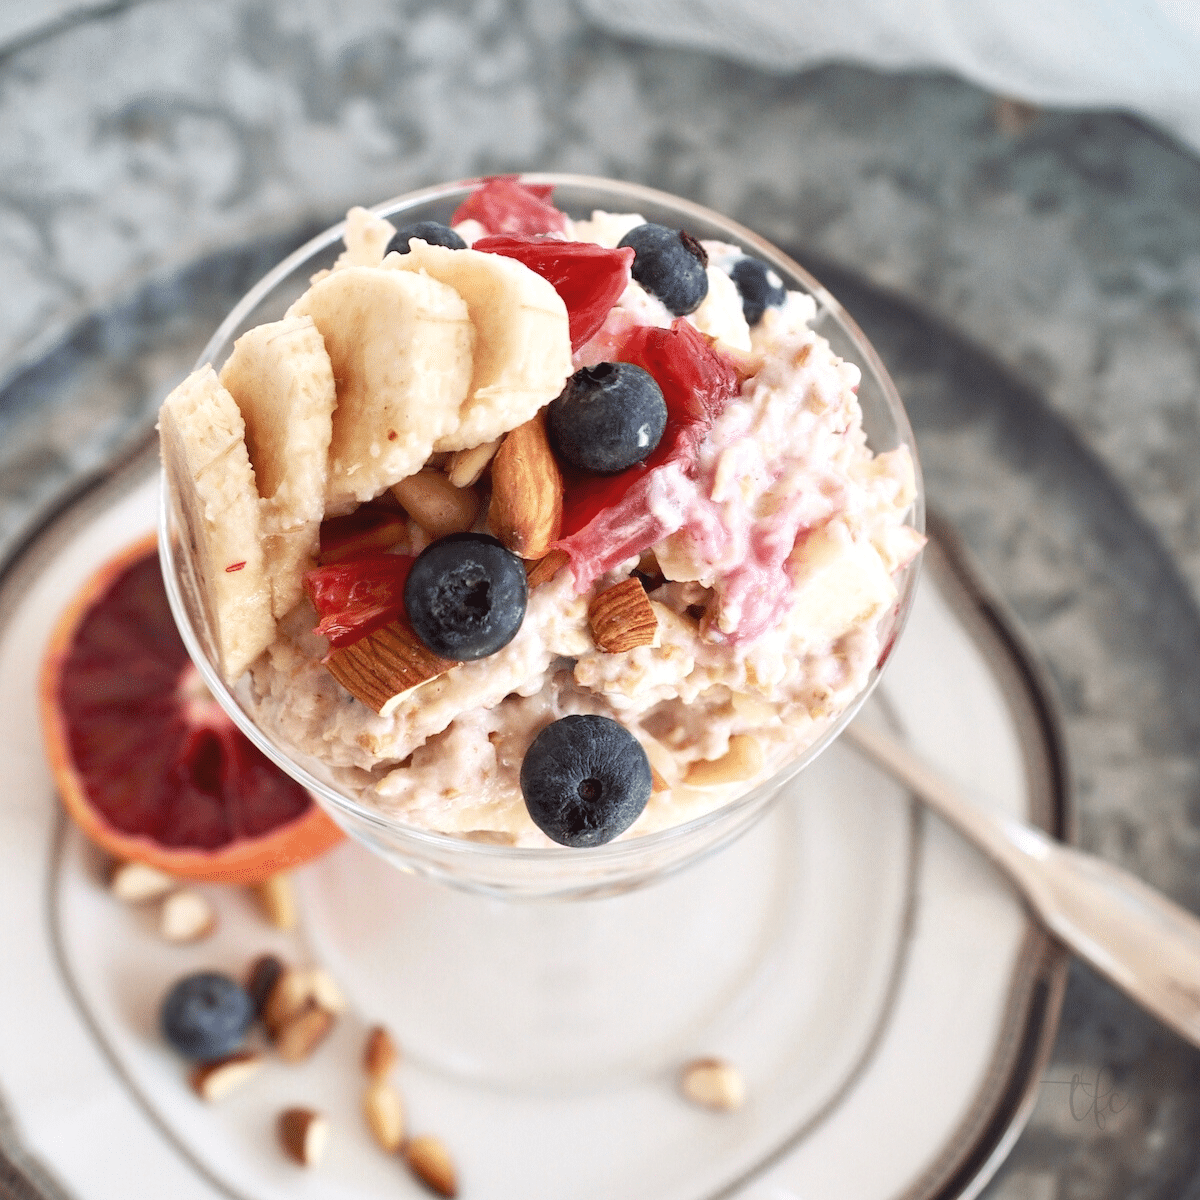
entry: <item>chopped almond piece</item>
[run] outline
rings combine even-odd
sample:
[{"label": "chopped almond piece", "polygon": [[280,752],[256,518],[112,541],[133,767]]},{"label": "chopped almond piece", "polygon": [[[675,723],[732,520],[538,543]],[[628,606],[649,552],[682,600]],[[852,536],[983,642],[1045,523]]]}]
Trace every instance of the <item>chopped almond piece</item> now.
[{"label": "chopped almond piece", "polygon": [[588,618],[596,645],[604,651],[614,653],[623,652],[639,646],[654,644],[659,621],[640,581],[631,577],[598,594],[589,605]]}]

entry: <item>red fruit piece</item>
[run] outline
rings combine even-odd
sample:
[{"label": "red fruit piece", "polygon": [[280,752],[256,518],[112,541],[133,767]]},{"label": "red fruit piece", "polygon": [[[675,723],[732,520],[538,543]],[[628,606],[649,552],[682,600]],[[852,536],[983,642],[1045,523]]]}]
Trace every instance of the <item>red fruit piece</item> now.
[{"label": "red fruit piece", "polygon": [[593,476],[578,472],[565,477],[563,536],[556,545],[569,555],[578,591],[586,590],[598,576],[684,526],[700,442],[740,386],[737,371],[690,323],[680,317],[669,329],[643,326],[631,331],[619,359],[643,367],[655,378],[663,392],[668,412],[666,428],[658,446],[644,462],[615,476]]},{"label": "red fruit piece", "polygon": [[451,226],[471,218],[478,221],[489,234],[531,235],[566,231],[566,216],[549,201],[553,186],[520,183],[513,176],[496,176],[488,179],[460,205],[451,218]]},{"label": "red fruit piece", "polygon": [[406,515],[397,509],[373,503],[366,503],[348,515],[325,519],[320,526],[320,561],[323,566],[342,562],[368,554],[387,550],[396,545],[407,533],[408,524]]},{"label": "red fruit piece", "polygon": [[631,247],[611,249],[587,242],[571,242],[538,237],[497,235],[478,239],[472,249],[517,259],[551,283],[565,303],[569,317],[572,352],[576,351],[597,333],[630,281],[630,270],[635,254]]},{"label": "red fruit piece", "polygon": [[328,637],[332,646],[339,648],[349,645],[402,615],[404,611],[404,586],[414,558],[408,556],[374,553],[345,562],[316,568],[304,575],[305,586],[321,619],[315,631]]}]

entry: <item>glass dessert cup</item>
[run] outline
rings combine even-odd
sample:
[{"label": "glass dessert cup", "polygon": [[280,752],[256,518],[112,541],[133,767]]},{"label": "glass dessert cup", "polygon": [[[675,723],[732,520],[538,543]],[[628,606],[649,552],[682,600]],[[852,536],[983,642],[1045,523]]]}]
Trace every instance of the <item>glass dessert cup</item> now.
[{"label": "glass dessert cup", "polygon": [[[170,604],[186,645],[210,691],[233,720],[268,757],[304,785],[357,845],[371,852],[335,851],[356,866],[329,868],[308,913],[315,937],[345,974],[370,961],[370,971],[359,980],[363,1001],[381,1015],[391,1012],[407,1045],[457,1069],[492,1078],[547,1078],[588,1072],[566,1044],[496,1053],[507,1011],[521,1011],[557,948],[572,945],[573,981],[555,996],[556,1013],[584,1004],[599,978],[618,979],[633,997],[642,993],[634,943],[653,946],[658,994],[673,970],[662,940],[686,913],[697,930],[705,927],[712,904],[737,908],[738,897],[710,884],[667,915],[651,889],[638,899],[622,895],[677,872],[737,840],[784,794],[793,791],[803,770],[830,745],[874,689],[904,623],[915,591],[918,558],[899,573],[897,599],[881,630],[882,654],[862,692],[807,748],[771,777],[723,807],[674,827],[588,849],[512,847],[414,828],[345,794],[320,762],[277,741],[255,722],[244,679],[231,689],[220,676],[196,575],[169,486],[164,480],[159,546]],[[802,268],[748,230],[700,206],[639,185],[573,175],[524,175],[525,181],[554,185],[554,204],[578,220],[595,210],[641,213],[645,218],[738,246],[773,267],[788,288],[812,294],[818,314],[810,326],[863,372],[858,392],[868,443],[875,453],[905,444],[917,463],[911,430],[893,383],[869,343],[834,298]],[[340,223],[311,240],[264,277],[229,314],[198,359],[219,369],[243,331],[279,317],[306,288],[314,271],[330,266],[342,248]],[[477,180],[425,188],[372,209],[397,225],[428,219],[446,222]],[[620,1061],[646,1062],[646,1040],[593,1029],[584,1058],[603,1070]],[[486,981],[491,1016],[467,1031],[445,1018],[468,977]],[[412,971],[423,971],[423,953],[447,1005],[427,994],[420,1015],[411,1012]],[[546,901],[622,897],[618,905],[552,905]],[[908,523],[924,528],[919,468],[916,499]],[[434,927],[455,929],[457,952],[429,933]],[[661,1025],[671,1024],[671,1001],[660,994]],[[382,862],[419,879],[402,880]],[[523,906],[495,902],[516,899],[539,902]],[[430,1034],[414,1040],[414,1022]],[[453,885],[463,896],[425,882]],[[513,995],[492,1003],[504,987]],[[690,939],[666,937],[684,947]],[[344,980],[354,997],[355,979]]]}]

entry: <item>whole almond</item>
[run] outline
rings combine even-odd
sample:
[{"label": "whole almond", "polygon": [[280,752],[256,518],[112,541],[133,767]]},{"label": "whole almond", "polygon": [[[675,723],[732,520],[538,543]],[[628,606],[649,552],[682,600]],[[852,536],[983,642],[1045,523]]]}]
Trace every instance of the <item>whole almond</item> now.
[{"label": "whole almond", "polygon": [[431,1135],[422,1135],[410,1140],[405,1146],[403,1151],[406,1163],[416,1176],[430,1189],[443,1197],[452,1198],[457,1195],[457,1181],[455,1167],[447,1149],[440,1139]]},{"label": "whole almond", "polygon": [[710,1057],[695,1060],[685,1065],[681,1073],[680,1086],[682,1094],[692,1102],[715,1110],[730,1111],[740,1108],[745,1102],[745,1087],[740,1071],[726,1060]]},{"label": "whole almond", "polygon": [[381,1080],[387,1077],[397,1064],[400,1056],[398,1047],[387,1029],[379,1024],[369,1030],[364,1046],[363,1057],[363,1066],[368,1076],[375,1080]]},{"label": "whole almond", "polygon": [[278,1119],[277,1130],[280,1143],[286,1154],[296,1162],[306,1167],[317,1166],[326,1150],[329,1133],[328,1119],[316,1111],[305,1108],[289,1108],[281,1113]]},{"label": "whole almond", "polygon": [[290,876],[285,872],[279,872],[254,885],[254,893],[263,912],[270,924],[281,930],[290,931],[297,927],[297,906]]},{"label": "whole almond", "polygon": [[211,901],[201,893],[188,889],[181,889],[168,896],[161,906],[159,923],[161,935],[168,941],[181,944],[200,940],[212,934],[217,927],[217,913]]},{"label": "whole almond", "polygon": [[480,506],[480,497],[473,489],[456,487],[446,475],[439,471],[426,468],[392,486],[391,493],[423,531],[435,540],[453,533],[469,531],[474,525]]},{"label": "whole almond", "polygon": [[303,968],[287,967],[280,973],[268,994],[263,1009],[263,1018],[268,1032],[273,1038],[285,1022],[305,1008],[312,1000],[311,984],[308,974]]},{"label": "whole almond", "polygon": [[199,1064],[192,1071],[189,1081],[194,1091],[206,1101],[213,1102],[221,1099],[242,1084],[260,1069],[264,1061],[262,1055],[252,1051],[239,1051],[217,1060]]},{"label": "whole almond", "polygon": [[154,867],[138,862],[124,862],[115,867],[109,881],[110,892],[118,899],[128,903],[141,903],[162,898],[179,886],[179,881]]},{"label": "whole almond", "polygon": [[596,595],[588,606],[588,619],[596,644],[601,650],[612,653],[624,652],[639,646],[654,644],[658,631],[658,618],[640,581],[634,577],[630,577]]},{"label": "whole almond", "polygon": [[403,1141],[404,1127],[404,1115],[402,1099],[396,1088],[387,1080],[375,1080],[369,1084],[364,1094],[363,1106],[367,1124],[377,1144],[387,1152],[392,1153],[399,1149]]},{"label": "whole almond", "polygon": [[511,551],[525,559],[542,559],[561,531],[563,486],[561,474],[546,437],[543,414],[539,414],[506,435],[491,465],[492,494],[487,521],[489,531]]},{"label": "whole almond", "polygon": [[275,1049],[281,1058],[290,1063],[296,1063],[306,1060],[330,1033],[336,1019],[334,1014],[311,1002],[307,1007],[287,1019],[278,1029],[274,1038]]},{"label": "whole almond", "polygon": [[344,647],[331,650],[324,663],[337,681],[355,697],[381,715],[387,716],[400,698],[414,687],[449,670],[456,662],[438,656],[424,645],[408,625],[396,620]]},{"label": "whole almond", "polygon": [[246,989],[254,1003],[256,1012],[261,1018],[272,990],[285,970],[285,965],[276,955],[268,953],[259,956],[252,962],[247,973]]}]

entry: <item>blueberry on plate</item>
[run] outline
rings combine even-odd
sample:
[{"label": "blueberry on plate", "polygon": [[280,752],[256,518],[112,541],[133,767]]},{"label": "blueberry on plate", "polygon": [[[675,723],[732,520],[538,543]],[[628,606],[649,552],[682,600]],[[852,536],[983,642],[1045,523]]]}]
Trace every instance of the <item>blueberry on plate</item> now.
[{"label": "blueberry on plate", "polygon": [[604,362],[577,371],[547,410],[547,433],[554,449],[564,461],[583,470],[606,474],[618,473],[644,460],[659,443],[666,425],[667,409],[661,388],[649,373],[635,364]]},{"label": "blueberry on plate", "polygon": [[636,253],[631,270],[632,276],[641,286],[659,299],[672,314],[679,316],[691,313],[701,304],[708,292],[707,255],[700,243],[687,232],[652,223],[645,223],[630,230],[619,242],[619,247],[632,247]]},{"label": "blueberry on plate", "polygon": [[784,285],[777,273],[765,263],[752,257],[742,257],[733,265],[730,274],[742,298],[744,315],[748,325],[753,326],[760,322],[766,307],[779,307],[785,303],[787,295]]},{"label": "blueberry on plate", "polygon": [[161,1028],[166,1039],[177,1052],[190,1060],[205,1061],[220,1058],[234,1051],[241,1043],[255,1015],[254,1002],[244,988],[227,976],[216,972],[206,971],[185,976],[172,987],[163,1002],[160,1014]]},{"label": "blueberry on plate", "polygon": [[523,759],[519,782],[531,819],[551,840],[569,847],[590,847],[607,843],[626,830],[641,814],[651,794],[652,782],[648,758],[638,741],[622,724],[600,715],[571,715],[552,722],[536,737]]},{"label": "blueberry on plate", "polygon": [[427,220],[409,224],[398,230],[388,244],[387,251],[396,251],[402,254],[410,253],[410,239],[418,238],[431,245],[436,245],[454,249],[467,249],[465,241],[450,227],[435,221]]},{"label": "blueberry on plate", "polygon": [[475,533],[456,533],[433,542],[415,559],[405,584],[404,599],[408,619],[420,639],[438,655],[459,661],[474,660],[493,654],[511,641],[522,624],[528,596],[524,563],[490,535]]}]

